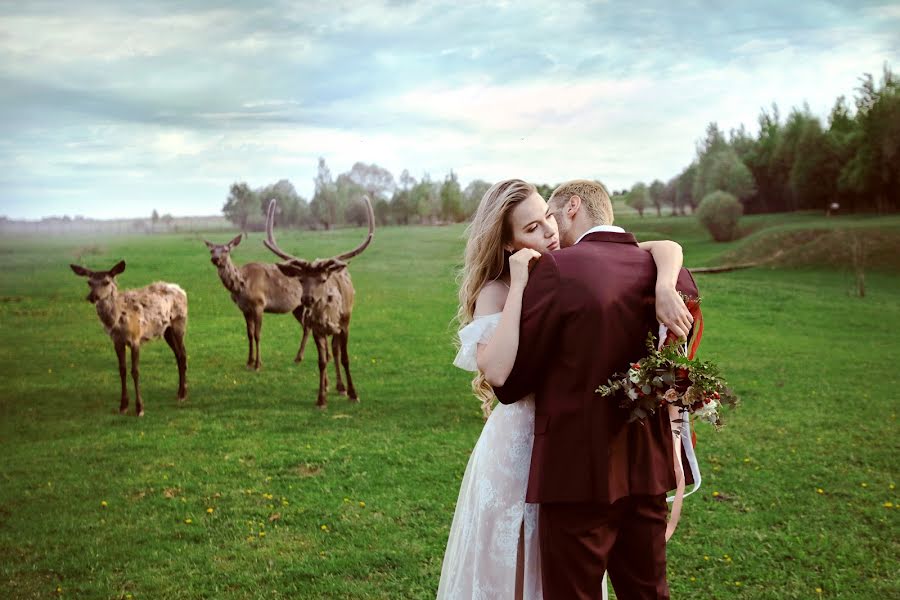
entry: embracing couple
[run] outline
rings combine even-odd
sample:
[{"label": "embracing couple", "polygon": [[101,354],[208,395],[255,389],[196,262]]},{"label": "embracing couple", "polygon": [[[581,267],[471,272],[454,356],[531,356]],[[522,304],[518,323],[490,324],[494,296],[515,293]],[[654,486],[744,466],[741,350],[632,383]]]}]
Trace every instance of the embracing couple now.
[{"label": "embracing couple", "polygon": [[[698,295],[692,277],[682,266],[681,247],[671,241],[637,243],[634,236],[613,225],[612,203],[603,185],[582,179],[562,184],[546,202],[530,183],[508,179],[492,186],[482,199],[470,226],[460,296],[460,349],[454,364],[477,373],[472,385],[488,418],[464,474],[442,569],[438,599],[594,600],[606,597],[606,572],[620,600],[670,598],[666,578],[667,492],[682,484],[679,443],[664,409],[640,422],[627,423],[629,414],[595,392],[596,388],[646,354],[645,339],[662,324],[685,339],[694,322],[680,295]],[[495,397],[502,403],[490,410]]]}]

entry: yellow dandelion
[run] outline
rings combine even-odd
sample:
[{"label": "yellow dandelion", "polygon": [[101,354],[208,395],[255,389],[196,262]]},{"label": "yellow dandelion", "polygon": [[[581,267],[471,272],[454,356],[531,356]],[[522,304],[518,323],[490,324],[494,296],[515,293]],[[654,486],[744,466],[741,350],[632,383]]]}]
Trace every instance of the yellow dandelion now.
[{"label": "yellow dandelion", "polygon": [[823,592],[822,588],[816,586],[815,591],[818,594],[822,594]]},{"label": "yellow dandelion", "polygon": [[107,508],[108,504],[107,501],[103,500],[105,501],[101,501],[100,506],[103,508]]},{"label": "yellow dandelion", "polygon": [[349,503],[350,501],[350,499],[346,497],[344,497],[343,500],[344,503]]},{"label": "yellow dandelion", "polygon": [[742,584],[743,583],[739,581],[735,581],[734,584],[735,586],[740,587]]},{"label": "yellow dandelion", "polygon": [[823,488],[817,488],[816,491],[820,495],[825,493]]},{"label": "yellow dandelion", "polygon": [[209,506],[206,510],[207,514],[212,514],[214,512],[214,508],[210,507]]},{"label": "yellow dandelion", "polygon": [[260,531],[258,535],[259,535],[260,538],[262,538],[266,536],[266,532],[262,531]]},{"label": "yellow dandelion", "polygon": [[359,504],[359,505],[361,508],[365,508],[366,504],[364,501],[360,501]]},{"label": "yellow dandelion", "polygon": [[709,561],[710,559],[710,557],[706,555],[703,557],[705,561]]},{"label": "yellow dandelion", "polygon": [[327,525],[324,524],[320,526],[320,529],[327,532],[328,530],[329,529]]},{"label": "yellow dandelion", "polygon": [[692,576],[690,577],[690,581],[694,582],[696,581],[696,577]]},{"label": "yellow dandelion", "polygon": [[891,508],[894,506],[892,502],[885,502],[883,505],[883,507],[887,508]]},{"label": "yellow dandelion", "polygon": [[712,495],[714,496],[712,497],[719,497],[720,493],[718,491],[714,491]]},{"label": "yellow dandelion", "polygon": [[191,524],[193,519],[187,518],[183,520],[185,524]]},{"label": "yellow dandelion", "polygon": [[57,586],[56,591],[57,595],[58,594],[62,593],[62,589],[61,586]]},{"label": "yellow dandelion", "polygon": [[289,504],[290,503],[286,500],[282,500],[282,505],[284,506],[288,506]]},{"label": "yellow dandelion", "polygon": [[865,482],[860,483],[861,487],[866,488],[868,487],[868,484]]},{"label": "yellow dandelion", "polygon": [[752,460],[748,457],[745,457],[743,460],[744,463],[748,463]]},{"label": "yellow dandelion", "polygon": [[895,489],[895,485],[896,484],[892,483],[888,485],[890,490],[894,490]]}]

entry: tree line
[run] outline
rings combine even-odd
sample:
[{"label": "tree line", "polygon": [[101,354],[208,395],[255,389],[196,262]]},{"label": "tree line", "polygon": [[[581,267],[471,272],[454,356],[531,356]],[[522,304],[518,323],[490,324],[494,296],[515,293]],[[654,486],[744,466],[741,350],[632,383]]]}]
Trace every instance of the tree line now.
[{"label": "tree line", "polygon": [[396,180],[390,171],[377,165],[358,162],[348,171],[333,177],[324,158],[319,158],[313,198],[308,201],[299,195],[290,181],[285,180],[253,190],[244,182],[233,183],[222,211],[227,218],[244,231],[263,229],[268,201],[273,198],[279,202],[279,226],[327,229],[342,225],[365,225],[366,211],[360,200],[365,193],[371,198],[377,223],[381,225],[397,224],[401,225],[461,222],[469,218],[491,184],[481,180],[472,181],[465,188],[461,187],[457,175],[452,171],[441,180],[435,181],[426,173],[418,180],[405,169]]},{"label": "tree line", "polygon": [[828,211],[836,204],[842,211],[883,213],[900,209],[900,82],[886,64],[879,83],[870,73],[862,76],[852,107],[843,95],[837,99],[825,125],[806,106],[793,109],[784,120],[776,104],[758,116],[759,132],[752,136],[744,126],[730,131],[727,137],[714,121],[707,128],[705,137],[697,144],[695,160],[667,182],[656,180],[649,184],[638,182],[631,189],[618,192],[642,216],[648,209],[660,215],[665,207],[675,214],[693,212],[704,198],[717,191],[726,192],[739,200],[745,213],[762,213],[817,209]]}]

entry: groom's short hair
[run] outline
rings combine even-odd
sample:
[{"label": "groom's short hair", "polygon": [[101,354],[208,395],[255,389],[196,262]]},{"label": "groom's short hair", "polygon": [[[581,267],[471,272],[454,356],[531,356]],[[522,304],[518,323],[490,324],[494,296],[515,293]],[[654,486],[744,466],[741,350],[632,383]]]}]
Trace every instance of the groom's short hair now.
[{"label": "groom's short hair", "polygon": [[612,204],[608,193],[604,185],[598,181],[584,180],[572,180],[562,184],[553,191],[548,202],[553,208],[558,209],[567,203],[572,196],[576,195],[580,197],[583,205],[592,222],[598,225],[602,224],[611,225],[614,218]]}]

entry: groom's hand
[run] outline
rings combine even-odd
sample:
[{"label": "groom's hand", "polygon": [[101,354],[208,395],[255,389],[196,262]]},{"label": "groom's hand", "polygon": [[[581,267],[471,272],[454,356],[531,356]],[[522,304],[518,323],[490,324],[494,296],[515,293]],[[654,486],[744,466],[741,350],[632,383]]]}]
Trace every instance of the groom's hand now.
[{"label": "groom's hand", "polygon": [[663,286],[656,289],[655,303],[657,320],[664,325],[680,339],[686,340],[693,324],[693,318],[678,291],[673,286]]}]

